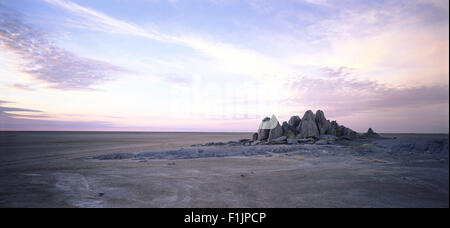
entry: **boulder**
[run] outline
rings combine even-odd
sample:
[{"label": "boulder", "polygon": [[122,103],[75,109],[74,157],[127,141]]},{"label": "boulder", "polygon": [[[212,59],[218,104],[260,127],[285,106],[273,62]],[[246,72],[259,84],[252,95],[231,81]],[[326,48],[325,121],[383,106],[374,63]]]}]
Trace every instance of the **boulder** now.
[{"label": "boulder", "polygon": [[284,135],[287,136],[288,139],[295,139],[296,137],[295,131],[289,129],[286,134],[285,132]]},{"label": "boulder", "polygon": [[364,134],[364,136],[371,137],[380,137],[380,135],[373,131],[372,128],[369,128],[367,132],[367,133]]},{"label": "boulder", "polygon": [[319,135],[323,135],[328,133],[331,126],[330,127],[331,123],[325,118],[324,112],[321,110],[317,110],[315,117],[315,121],[317,125],[317,127],[319,131]]},{"label": "boulder", "polygon": [[297,141],[300,143],[305,143],[312,144],[316,141],[312,138],[297,138]]},{"label": "boulder", "polygon": [[281,137],[283,136],[284,138],[283,134],[283,130],[280,124],[278,123],[275,128],[271,129],[270,130],[268,138],[269,141],[273,139],[276,139]]},{"label": "boulder", "polygon": [[261,141],[253,141],[251,144],[251,146],[253,146],[261,144]]},{"label": "boulder", "polygon": [[324,145],[328,144],[328,141],[326,140],[323,139],[316,141],[315,144],[320,145]]},{"label": "boulder", "polygon": [[269,137],[270,128],[269,128],[270,123],[270,119],[269,117],[265,117],[261,122],[258,129],[258,138],[260,141],[265,140]]},{"label": "boulder", "polygon": [[337,130],[339,126],[339,124],[335,121],[331,121],[329,131],[328,129],[328,134],[332,135],[337,136]]},{"label": "boulder", "polygon": [[282,136],[274,139],[272,139],[268,142],[271,144],[282,144],[286,143],[287,136],[286,138],[286,136]]},{"label": "boulder", "polygon": [[298,135],[296,136],[302,138],[317,137],[315,138],[319,137],[319,131],[316,124],[315,117],[314,113],[310,110],[308,110],[304,115],[302,119],[301,120],[300,124],[297,129]]},{"label": "boulder", "polygon": [[339,125],[336,121],[332,121],[331,124],[331,132],[328,133],[334,135],[338,137],[345,136],[357,136],[358,134],[358,133],[349,128],[346,127],[342,125]]},{"label": "boulder", "polygon": [[288,122],[288,124],[294,128],[294,129],[297,128],[301,121],[300,117],[298,116],[291,116]]},{"label": "boulder", "polygon": [[354,136],[358,135],[358,133],[349,128],[345,127],[346,126],[341,126],[342,130],[343,136]]},{"label": "boulder", "polygon": [[326,140],[328,144],[334,144],[337,139],[337,137],[336,136],[327,134],[328,135],[323,135],[318,138],[321,140]]},{"label": "boulder", "polygon": [[258,129],[258,137],[260,141],[265,140],[270,140],[278,138],[282,136],[283,134],[283,130],[275,115],[271,115],[273,116],[271,118],[265,117],[260,124],[259,128]]},{"label": "boulder", "polygon": [[258,133],[254,133],[252,136],[252,141],[256,141],[258,138]]},{"label": "boulder", "polygon": [[282,123],[283,135],[287,134],[288,130],[289,130],[289,126],[287,122],[285,121]]}]

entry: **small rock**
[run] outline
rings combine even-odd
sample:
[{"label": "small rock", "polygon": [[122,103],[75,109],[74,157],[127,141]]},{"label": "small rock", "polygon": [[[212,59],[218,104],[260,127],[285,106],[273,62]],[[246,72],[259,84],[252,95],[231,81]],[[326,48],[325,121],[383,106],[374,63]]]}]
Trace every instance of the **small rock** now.
[{"label": "small rock", "polygon": [[169,162],[168,165],[176,165],[176,163],[174,162]]},{"label": "small rock", "polygon": [[317,145],[324,145],[328,144],[328,141],[323,139],[319,140],[314,143]]},{"label": "small rock", "polygon": [[104,196],[104,193],[98,193],[99,198],[100,197]]},{"label": "small rock", "polygon": [[312,144],[316,141],[312,138],[297,138],[297,141],[300,143],[307,143]]},{"label": "small rock", "polygon": [[286,142],[287,137],[286,136],[283,136],[279,137],[275,139],[270,140],[269,143],[272,144],[282,144]]},{"label": "small rock", "polygon": [[261,141],[255,141],[250,144],[253,146],[261,144]]},{"label": "small rock", "polygon": [[296,145],[294,144],[299,144],[297,140],[298,139],[294,139],[288,138],[287,140],[287,144],[293,144]]}]

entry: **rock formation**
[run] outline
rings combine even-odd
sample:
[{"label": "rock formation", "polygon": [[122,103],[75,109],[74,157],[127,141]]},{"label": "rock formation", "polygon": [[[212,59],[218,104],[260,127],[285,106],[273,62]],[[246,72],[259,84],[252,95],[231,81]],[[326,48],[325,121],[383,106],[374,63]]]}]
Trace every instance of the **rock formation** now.
[{"label": "rock formation", "polygon": [[288,124],[294,128],[295,129],[297,128],[300,123],[301,120],[299,116],[291,116],[288,122]]},{"label": "rock formation", "polygon": [[302,119],[301,120],[300,124],[297,129],[298,134],[297,137],[300,138],[305,138],[314,137],[318,138],[319,136],[319,131],[315,120],[315,116],[313,112],[309,109],[304,115]]},{"label": "rock formation", "polygon": [[274,114],[273,116],[272,114],[272,118],[265,117],[262,121],[258,129],[258,138],[260,141],[265,140],[270,140],[278,138],[282,136],[283,136],[283,130],[277,119]]},{"label": "rock formation", "polygon": [[380,137],[380,135],[376,133],[371,129],[373,128],[369,128],[367,132],[367,133],[364,134],[364,136],[369,137]]},{"label": "rock formation", "polygon": [[269,141],[273,139],[276,139],[281,137],[282,135],[283,137],[283,130],[281,126],[278,122],[279,121],[275,121],[277,122],[275,127],[270,130],[268,138]]},{"label": "rock formation", "polygon": [[335,121],[327,120],[323,111],[318,109],[315,115],[310,109],[304,113],[303,118],[296,116],[291,116],[288,122],[284,121],[281,126],[274,114],[271,118],[266,117],[262,120],[260,126],[259,124],[258,133],[253,134],[253,141],[248,143],[254,145],[257,139],[261,143],[266,143],[262,141],[266,141],[269,143],[286,143],[290,144],[303,143],[316,143],[324,145],[325,144],[333,144],[340,139],[345,139],[349,140],[360,137],[381,137],[370,128],[367,133],[359,134],[351,129],[339,124]]},{"label": "rock formation", "polygon": [[270,119],[269,117],[265,117],[260,124],[259,128],[258,129],[258,138],[260,141],[265,140],[268,138],[270,130]]},{"label": "rock formation", "polygon": [[319,135],[324,135],[329,133],[331,125],[330,121],[326,119],[324,114],[322,110],[317,110],[315,117],[315,121],[317,125],[319,131]]}]

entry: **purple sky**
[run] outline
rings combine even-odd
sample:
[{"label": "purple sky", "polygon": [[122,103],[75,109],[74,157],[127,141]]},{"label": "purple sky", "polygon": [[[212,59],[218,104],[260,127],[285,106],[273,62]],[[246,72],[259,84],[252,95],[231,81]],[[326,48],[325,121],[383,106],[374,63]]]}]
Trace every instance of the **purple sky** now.
[{"label": "purple sky", "polygon": [[396,0],[389,1],[347,0],[250,0],[246,1],[198,0],[189,1],[167,0],[95,0],[26,0],[16,1],[0,0],[0,130],[205,131],[255,131],[263,117],[275,114],[281,122],[293,115],[302,116],[306,110],[323,110],[328,119],[335,120],[357,131],[365,131],[370,127],[379,132],[432,133],[449,133],[449,3],[445,0]]}]

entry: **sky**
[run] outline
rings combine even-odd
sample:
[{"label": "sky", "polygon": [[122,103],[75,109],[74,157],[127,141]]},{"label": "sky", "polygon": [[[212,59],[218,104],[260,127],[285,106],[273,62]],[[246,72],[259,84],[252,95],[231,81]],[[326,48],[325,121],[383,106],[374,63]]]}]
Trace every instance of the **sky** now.
[{"label": "sky", "polygon": [[149,131],[203,131],[254,132],[263,118],[275,114],[281,122],[296,114],[302,117],[307,110],[323,110],[327,119],[334,120],[356,131],[365,132],[370,127],[378,132],[393,133],[449,133],[449,1],[443,0],[177,0],[0,0],[0,130]]}]

